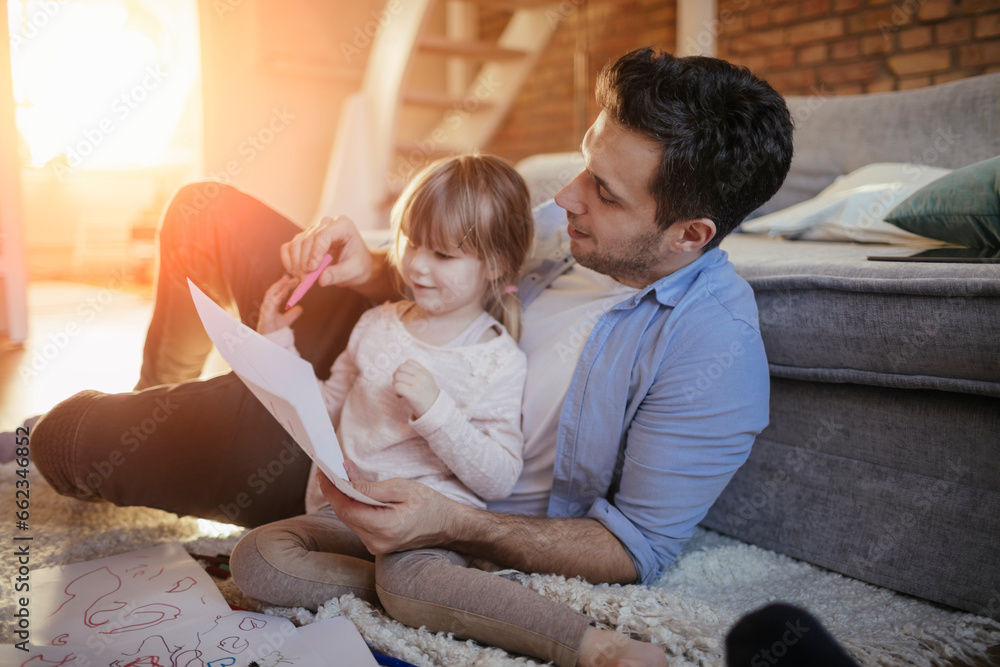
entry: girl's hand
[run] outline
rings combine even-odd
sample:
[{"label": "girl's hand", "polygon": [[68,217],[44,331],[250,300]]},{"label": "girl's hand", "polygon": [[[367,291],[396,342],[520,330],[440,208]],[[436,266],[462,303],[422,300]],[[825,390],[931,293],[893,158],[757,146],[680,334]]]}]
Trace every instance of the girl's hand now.
[{"label": "girl's hand", "polygon": [[285,306],[291,293],[301,280],[285,275],[271,286],[267,290],[260,308],[257,332],[261,334],[266,334],[290,325],[302,314],[302,307],[297,305],[286,312]]},{"label": "girl's hand", "polygon": [[436,400],[440,390],[433,377],[429,371],[416,361],[408,360],[401,364],[393,374],[393,387],[397,394],[408,402],[414,414],[415,419],[423,416]]}]

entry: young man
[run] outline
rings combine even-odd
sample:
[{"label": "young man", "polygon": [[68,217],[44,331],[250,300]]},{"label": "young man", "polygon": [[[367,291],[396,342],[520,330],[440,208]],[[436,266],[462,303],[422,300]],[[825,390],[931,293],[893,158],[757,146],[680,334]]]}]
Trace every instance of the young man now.
[{"label": "young man", "polygon": [[[363,493],[391,504],[387,509],[352,502],[325,483],[324,494],[339,516],[360,537],[359,556],[439,546],[520,570],[581,576],[592,582],[652,582],[668,566],[749,452],[754,438],[767,423],[768,375],[752,292],[716,245],[781,185],[791,161],[791,119],[782,98],[748,71],[711,58],[679,58],[645,49],[628,53],[600,74],[597,93],[602,112],[582,142],[585,170],[555,196],[566,217],[544,207],[537,218],[540,251],[518,287],[526,305],[521,343],[530,365],[524,400],[525,469],[512,497],[482,512],[454,503],[424,486],[402,480],[357,485]],[[59,405],[37,425],[32,442],[38,466],[62,493],[156,507],[254,525],[300,512],[307,463],[283,435],[231,376],[117,396],[83,393]],[[281,267],[232,268],[273,248],[290,223],[263,222],[275,217],[241,193],[229,189],[185,220],[180,198],[165,219],[160,284],[143,369],[148,377],[170,364],[168,338],[192,309],[181,295],[183,271],[196,271],[222,298],[232,293],[244,317],[253,317],[264,288],[276,279]],[[395,298],[382,256],[367,249],[348,220],[326,220],[281,246],[283,270],[298,276],[307,271],[331,248],[340,248],[339,259],[321,276],[320,285],[339,285],[373,300]],[[559,664],[591,664],[607,646],[636,651],[587,626],[585,618],[566,617],[559,637],[543,636]],[[157,401],[173,400],[180,418],[166,420],[102,479],[87,478],[92,465],[109,457],[107,436],[125,435]],[[539,625],[537,618],[503,620],[521,632],[501,632],[495,624],[477,628],[474,598],[467,608],[446,610],[439,627],[461,623],[468,635],[518,651]],[[312,289],[304,310],[318,319],[364,306],[338,289]],[[409,604],[405,581],[378,595],[391,614],[405,622],[427,625],[426,604]],[[303,355],[327,371],[332,348],[316,341],[321,321],[297,321]],[[194,267],[189,257],[207,237],[217,248]],[[236,222],[250,216],[257,222],[252,235],[238,232]],[[197,349],[184,373],[199,366]]]}]

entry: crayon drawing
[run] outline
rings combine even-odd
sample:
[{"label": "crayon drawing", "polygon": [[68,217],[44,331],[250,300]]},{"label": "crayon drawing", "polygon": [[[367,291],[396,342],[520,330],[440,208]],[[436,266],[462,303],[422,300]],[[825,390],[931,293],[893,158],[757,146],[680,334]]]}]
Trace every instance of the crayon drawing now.
[{"label": "crayon drawing", "polygon": [[40,570],[35,574],[36,636],[45,644],[81,647],[96,637],[110,637],[133,633],[146,633],[179,624],[188,616],[222,615],[230,611],[213,581],[177,543],[172,543],[93,561]]}]

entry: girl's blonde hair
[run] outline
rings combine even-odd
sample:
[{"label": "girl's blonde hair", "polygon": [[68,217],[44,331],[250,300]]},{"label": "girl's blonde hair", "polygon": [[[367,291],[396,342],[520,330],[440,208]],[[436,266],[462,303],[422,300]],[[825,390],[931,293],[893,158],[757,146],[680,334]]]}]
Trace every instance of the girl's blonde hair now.
[{"label": "girl's blonde hair", "polygon": [[520,270],[534,237],[529,193],[524,180],[512,166],[501,158],[491,155],[467,154],[437,160],[421,170],[408,184],[393,207],[390,216],[395,242],[389,255],[393,263],[399,269],[406,240],[411,239],[416,245],[439,251],[455,247],[482,260],[486,276],[495,276],[487,286],[484,310],[501,322],[515,340],[520,339],[521,305],[515,287]]}]

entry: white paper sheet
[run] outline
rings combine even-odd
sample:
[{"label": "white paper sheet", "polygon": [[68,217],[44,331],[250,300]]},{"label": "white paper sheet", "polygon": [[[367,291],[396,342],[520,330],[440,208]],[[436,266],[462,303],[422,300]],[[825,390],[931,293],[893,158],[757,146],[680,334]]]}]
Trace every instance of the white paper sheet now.
[{"label": "white paper sheet", "polygon": [[255,661],[259,667],[324,667],[332,665],[371,667],[378,665],[354,625],[344,618],[327,619],[299,629],[283,618],[229,608],[212,579],[176,542],[91,561],[39,570],[32,574],[32,643],[26,652],[9,645],[0,647],[0,666],[23,667],[68,666],[87,667],[167,666],[184,667],[246,667]]},{"label": "white paper sheet", "polygon": [[360,493],[347,482],[340,445],[319,391],[312,365],[236,320],[207,296],[189,278],[188,283],[197,310],[211,340],[236,374],[334,484],[349,497],[371,505],[385,505]]},{"label": "white paper sheet", "polygon": [[94,641],[101,643],[134,634],[143,635],[153,632],[162,632],[184,623],[187,618],[226,614],[230,609],[212,579],[184,550],[179,543],[174,542],[101,559],[39,570],[32,573],[31,613],[33,617],[32,640],[36,644],[85,646]]},{"label": "white paper sheet", "polygon": [[353,667],[377,667],[378,663],[354,625],[346,618],[338,617],[318,621],[298,628],[299,636],[313,651],[322,656],[328,656],[338,664],[349,665]]},{"label": "white paper sheet", "polygon": [[[287,619],[244,611],[229,611],[225,615],[187,618],[183,625],[120,637],[93,637],[83,646],[30,646],[28,652],[8,649],[0,659],[0,664],[22,667],[39,667],[47,665],[75,665],[81,667],[182,667],[246,667],[255,661],[259,667],[327,667],[331,665],[355,666],[369,664],[360,660],[369,660],[375,665],[374,658],[352,624],[338,627],[339,636],[327,635],[327,641],[337,640],[337,645],[326,645],[326,653],[337,656],[333,662],[323,659],[312,641],[301,636],[298,629]],[[350,661],[340,661],[340,642],[355,648]],[[367,656],[355,651],[359,642]]]}]

